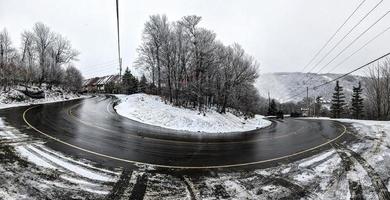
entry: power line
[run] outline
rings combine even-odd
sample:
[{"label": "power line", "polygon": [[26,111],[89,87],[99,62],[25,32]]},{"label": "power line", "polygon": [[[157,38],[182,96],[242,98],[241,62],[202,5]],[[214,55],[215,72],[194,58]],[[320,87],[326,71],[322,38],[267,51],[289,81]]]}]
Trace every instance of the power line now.
[{"label": "power line", "polygon": [[339,40],[321,59],[310,69],[308,73],[312,72],[329,54],[342,43],[355,28],[361,24],[373,11],[384,1],[382,0],[378,2],[369,12],[364,15],[364,17],[359,20],[358,23],[355,24],[344,36],[344,37]]},{"label": "power line", "polygon": [[[318,89],[318,88],[323,86],[340,79],[359,70],[376,62],[390,55],[390,53],[387,53],[383,55],[355,69],[336,78],[328,81],[324,83],[318,85],[311,88],[310,89],[314,90]],[[303,89],[302,92],[298,93],[297,94],[293,96],[288,98],[286,101],[294,98],[300,95],[301,95],[306,92],[306,87],[304,91]]]},{"label": "power line", "polygon": [[345,62],[350,58],[360,51],[367,46],[372,42],[385,33],[389,30],[390,30],[390,26],[384,30],[371,39],[367,42],[361,47],[346,58],[336,65],[331,69],[326,73],[329,73]]},{"label": "power line", "polygon": [[345,25],[350,19],[364,3],[367,0],[363,0],[355,9],[347,18],[338,28],[334,33],[326,42],[314,56],[304,67],[302,70],[303,73],[305,70],[318,56],[328,45],[331,41],[337,34]]},{"label": "power line", "polygon": [[370,61],[370,62],[363,65],[351,71],[336,78],[326,82],[317,86],[315,86],[311,89],[316,89],[330,83],[340,79],[361,69],[369,65],[390,55],[390,53],[386,53],[386,54],[379,57],[380,58],[375,59],[372,61]]},{"label": "power line", "polygon": [[[389,14],[390,11],[388,11],[383,15],[371,25],[360,34],[350,43],[343,49],[332,59],[326,64],[322,67],[321,66],[320,70],[316,72],[319,73],[326,67],[336,59],[351,46],[366,33],[374,26],[385,17]],[[310,82],[314,77],[315,76],[311,76],[307,81],[308,82]]]},{"label": "power line", "polygon": [[[359,39],[366,33],[374,26],[386,16],[390,13],[390,11],[388,11],[383,15],[371,25],[366,29],[357,37],[350,43],[341,51],[331,60],[318,71],[316,72],[319,73],[327,66],[331,63],[337,58],[347,49]],[[315,76],[311,76],[307,81],[311,81],[314,77]]]},{"label": "power line", "polygon": [[347,49],[352,45],[366,33],[374,26],[385,17],[390,13],[390,11],[388,11],[376,21],[369,27],[365,30],[357,37],[350,43],[340,52],[331,60],[320,69],[317,73],[319,73],[326,67],[342,54]]},{"label": "power line", "polygon": [[[342,25],[338,27],[338,28],[335,32],[320,49],[315,55],[305,66],[302,70],[302,72],[309,66],[330,43],[341,29],[344,27],[351,18],[364,3],[367,0],[363,0],[354,10],[347,18],[342,24]],[[310,70],[309,70],[303,78],[304,80],[305,78],[304,83],[308,82],[312,77],[308,77],[310,72],[317,66],[315,66]],[[349,33],[340,41],[343,41],[348,34],[358,25],[372,12],[372,10],[364,17],[363,17],[357,25],[349,31]],[[374,8],[375,9],[383,0],[379,2]],[[330,53],[337,45],[332,49],[332,50],[327,53],[331,54]],[[296,92],[298,90],[296,89],[292,92]],[[321,62],[324,58],[320,61]],[[318,65],[319,63],[315,64]]]}]

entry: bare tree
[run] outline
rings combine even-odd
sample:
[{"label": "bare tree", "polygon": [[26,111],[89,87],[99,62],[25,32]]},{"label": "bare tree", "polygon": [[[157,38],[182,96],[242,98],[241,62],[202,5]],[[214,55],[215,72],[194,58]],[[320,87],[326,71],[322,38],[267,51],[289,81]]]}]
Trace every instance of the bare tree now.
[{"label": "bare tree", "polygon": [[14,76],[15,75],[11,73],[16,71],[12,69],[15,65],[16,57],[17,59],[17,54],[16,50],[12,47],[12,43],[10,38],[6,29],[2,29],[4,30],[0,33],[0,65],[1,83],[3,86],[3,90],[6,90],[9,85],[10,85]]},{"label": "bare tree", "polygon": [[50,60],[49,71],[48,75],[47,80],[48,83],[57,85],[61,83],[62,76],[63,74],[61,66],[64,64],[71,62],[69,61],[75,60],[78,54],[79,54],[76,50],[72,49],[72,47],[70,41],[63,37],[62,35],[58,34],[53,34],[54,36],[52,44],[49,49]]},{"label": "bare tree", "polygon": [[33,33],[28,31],[24,31],[22,34],[21,39],[22,46],[21,47],[22,55],[21,62],[23,65],[24,69],[24,73],[23,78],[26,85],[36,80],[37,76],[37,71],[35,68],[35,61],[36,55],[34,49],[34,42],[33,44],[34,37]]},{"label": "bare tree", "polygon": [[390,119],[390,59],[385,59],[387,60],[382,63],[381,73],[382,73],[383,94],[384,98],[383,107],[384,116],[386,120]]},{"label": "bare tree", "polygon": [[72,65],[69,65],[66,69],[65,71],[64,84],[66,88],[72,91],[74,91],[76,92],[80,90],[82,85],[83,77],[81,73],[77,68]]},{"label": "bare tree", "polygon": [[390,65],[389,60],[387,60],[369,69],[368,73],[368,77],[365,82],[367,89],[366,88],[367,98],[370,104],[369,108],[371,108],[374,110],[368,110],[369,113],[372,113],[373,117],[379,120],[383,120],[390,119]]},{"label": "bare tree", "polygon": [[170,102],[180,106],[188,106],[197,107],[201,113],[209,107],[213,105],[217,106],[220,112],[225,112],[227,107],[231,107],[247,111],[251,109],[243,109],[243,103],[249,107],[256,104],[247,101],[260,101],[260,98],[244,96],[249,93],[258,96],[253,85],[254,81],[257,77],[257,71],[258,65],[252,57],[248,56],[238,43],[231,46],[225,46],[220,42],[216,40],[216,33],[198,26],[200,22],[201,18],[197,16],[187,16],[176,22],[168,23],[165,16],[154,15],[150,19],[145,25],[145,30],[143,34],[143,41],[138,50],[139,55],[136,64],[141,66],[151,74],[152,82],[154,83],[155,74],[157,74],[158,93],[167,98]]},{"label": "bare tree", "polygon": [[161,80],[162,76],[161,71],[161,54],[163,42],[166,37],[166,36],[168,29],[168,20],[166,16],[164,15],[151,15],[149,21],[145,23],[143,38],[149,44],[153,45],[152,49],[155,57],[157,72],[157,82],[158,92],[162,91],[161,90]]},{"label": "bare tree", "polygon": [[36,23],[33,28],[34,38],[34,46],[38,56],[40,72],[39,84],[41,85],[47,78],[50,65],[49,60],[49,52],[50,46],[54,41],[54,36],[51,32],[49,27],[48,27],[42,23]]},{"label": "bare tree", "polygon": [[32,84],[38,83],[40,87],[42,83],[46,83],[50,85],[64,85],[65,83],[66,73],[63,65],[68,64],[77,59],[78,52],[72,48],[70,41],[61,35],[50,31],[49,27],[41,23],[36,23],[33,27],[32,31],[24,31],[21,35],[21,42],[20,49],[16,49],[12,47],[12,43],[5,28],[0,34],[0,72],[1,78],[0,83],[4,90],[18,84],[23,84],[27,87]]}]

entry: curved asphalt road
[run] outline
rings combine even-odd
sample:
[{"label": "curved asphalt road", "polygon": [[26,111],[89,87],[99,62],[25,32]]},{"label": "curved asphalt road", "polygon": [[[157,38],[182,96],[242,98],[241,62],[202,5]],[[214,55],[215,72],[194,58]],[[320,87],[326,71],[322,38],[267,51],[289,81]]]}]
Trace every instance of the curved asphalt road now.
[{"label": "curved asphalt road", "polygon": [[56,103],[13,108],[0,110],[0,116],[10,125],[36,136],[48,139],[47,145],[54,149],[80,157],[90,159],[104,165],[114,166],[141,163],[152,164],[158,167],[177,168],[211,168],[238,167],[279,161],[307,154],[312,151],[325,147],[334,140],[341,140],[346,128],[341,124],[333,121],[319,120],[288,119],[276,121],[270,127],[241,134],[235,133],[224,134],[224,138],[199,134],[192,134],[148,125],[125,118],[117,114],[113,109],[114,97],[110,96],[99,96],[93,98]]}]

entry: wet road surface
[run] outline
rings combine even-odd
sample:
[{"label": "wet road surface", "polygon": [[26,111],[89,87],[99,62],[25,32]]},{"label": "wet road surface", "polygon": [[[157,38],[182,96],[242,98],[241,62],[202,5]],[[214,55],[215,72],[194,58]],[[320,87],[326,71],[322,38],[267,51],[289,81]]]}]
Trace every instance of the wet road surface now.
[{"label": "wet road surface", "polygon": [[288,119],[276,121],[269,127],[240,134],[236,133],[223,134],[219,136],[202,134],[192,134],[188,132],[178,131],[148,125],[128,119],[117,114],[113,108],[115,98],[111,96],[99,96],[92,98],[56,103],[5,109],[0,110],[0,117],[12,126],[37,137],[45,138],[49,147],[77,157],[89,159],[102,165],[111,167],[132,165],[136,163],[150,164],[168,168],[218,168],[251,166],[298,157],[328,146],[331,141],[342,140],[345,127],[337,122],[321,120]]}]

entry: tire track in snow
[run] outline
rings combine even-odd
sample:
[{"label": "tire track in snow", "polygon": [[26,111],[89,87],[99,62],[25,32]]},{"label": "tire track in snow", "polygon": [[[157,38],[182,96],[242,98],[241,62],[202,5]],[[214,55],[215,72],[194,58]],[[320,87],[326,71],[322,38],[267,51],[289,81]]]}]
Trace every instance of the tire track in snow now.
[{"label": "tire track in snow", "polygon": [[125,193],[125,191],[130,184],[131,176],[132,178],[133,171],[128,169],[124,169],[121,174],[120,179],[116,182],[111,191],[109,195],[107,195],[106,199],[109,200],[113,200],[120,199]]},{"label": "tire track in snow", "polygon": [[333,143],[333,146],[337,149],[338,149],[342,156],[342,160],[349,159],[351,163],[352,162],[353,162],[350,158],[345,152],[348,152],[364,169],[367,173],[370,178],[373,185],[378,196],[380,200],[389,200],[390,198],[390,194],[388,190],[386,185],[372,166],[362,157],[357,153],[340,144],[336,143]]},{"label": "tire track in snow", "polygon": [[187,189],[190,194],[192,200],[197,200],[201,198],[198,198],[196,194],[196,190],[193,184],[187,176],[183,175],[182,177],[181,175],[181,178],[185,184]]},{"label": "tire track in snow", "polygon": [[362,186],[361,186],[360,182],[357,182],[352,180],[348,180],[350,195],[351,195],[350,200],[362,200],[364,199]]},{"label": "tire track in snow", "polygon": [[129,199],[130,200],[142,200],[144,197],[146,191],[148,179],[147,173],[146,172],[141,175],[137,177],[137,181],[133,188],[131,195]]}]

